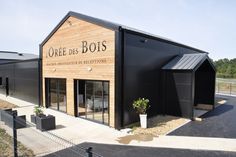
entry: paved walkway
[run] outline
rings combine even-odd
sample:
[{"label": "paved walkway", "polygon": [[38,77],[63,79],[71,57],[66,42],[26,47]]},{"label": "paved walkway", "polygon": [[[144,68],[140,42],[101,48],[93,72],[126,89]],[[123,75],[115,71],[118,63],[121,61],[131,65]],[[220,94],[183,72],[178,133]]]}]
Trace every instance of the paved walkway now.
[{"label": "paved walkway", "polygon": [[221,97],[226,100],[225,104],[219,106],[212,111],[208,112],[200,117],[203,118],[203,122],[199,122],[193,121],[183,126],[171,133],[169,135],[186,136],[210,137],[225,138],[236,138],[236,99],[235,97],[225,96],[222,95],[218,97]]},{"label": "paved walkway", "polygon": [[[58,151],[62,149],[66,148],[70,146],[69,144],[60,140],[53,135],[55,135],[60,137],[74,144],[79,144],[87,142],[102,144],[120,145],[129,146],[139,146],[155,148],[169,148],[184,149],[203,150],[226,151],[231,151],[236,152],[236,139],[224,138],[197,137],[179,136],[162,136],[158,137],[146,136],[138,136],[130,134],[124,131],[119,131],[104,125],[93,122],[79,118],[74,117],[60,112],[49,109],[45,109],[45,113],[54,115],[56,117],[56,121],[57,129],[47,132],[41,132],[35,129],[35,127],[31,127],[24,129],[19,129],[18,132],[20,132],[21,138],[19,138],[21,142],[27,146],[40,154]],[[32,113],[33,115],[33,110],[34,104],[26,103],[22,101],[16,99],[10,98],[6,98],[11,102],[21,107],[17,108],[19,115],[26,115],[28,122]],[[0,96],[0,99],[7,100],[2,96]],[[45,147],[48,147],[47,152],[42,152],[45,151]]]}]

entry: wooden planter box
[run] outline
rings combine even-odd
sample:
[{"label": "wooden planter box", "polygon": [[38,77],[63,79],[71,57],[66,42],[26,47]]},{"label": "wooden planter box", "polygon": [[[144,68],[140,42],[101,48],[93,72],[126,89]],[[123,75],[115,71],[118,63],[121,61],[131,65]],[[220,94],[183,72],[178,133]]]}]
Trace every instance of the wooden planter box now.
[{"label": "wooden planter box", "polygon": [[55,119],[55,117],[51,115],[47,115],[49,116],[44,116],[42,117],[36,116],[36,128],[42,131],[44,131],[51,130],[56,128]]}]

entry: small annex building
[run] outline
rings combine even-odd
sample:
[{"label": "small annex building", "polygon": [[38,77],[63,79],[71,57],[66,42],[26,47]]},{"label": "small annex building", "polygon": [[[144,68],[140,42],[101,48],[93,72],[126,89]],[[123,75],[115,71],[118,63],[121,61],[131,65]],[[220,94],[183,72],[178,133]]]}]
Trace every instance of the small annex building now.
[{"label": "small annex building", "polygon": [[214,108],[215,88],[215,68],[208,56],[209,55],[200,53],[198,54],[186,54],[180,55],[175,57],[165,65],[162,67],[163,73],[163,101],[164,113],[177,116],[181,116],[189,118],[194,118],[196,114],[194,112],[198,105],[210,105],[212,109]]}]

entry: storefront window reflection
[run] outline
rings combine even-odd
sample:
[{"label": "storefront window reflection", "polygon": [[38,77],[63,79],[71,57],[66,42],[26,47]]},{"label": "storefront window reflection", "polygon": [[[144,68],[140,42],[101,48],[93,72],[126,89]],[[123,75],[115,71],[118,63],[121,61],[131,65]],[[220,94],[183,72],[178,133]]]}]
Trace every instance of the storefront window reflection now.
[{"label": "storefront window reflection", "polygon": [[[106,124],[108,124],[108,120],[109,96],[109,83],[105,81],[85,81],[79,80],[77,84],[78,84],[78,101],[77,99],[79,105],[78,110],[78,114],[81,118],[82,117],[100,122]],[[84,86],[84,90],[83,88]]]},{"label": "storefront window reflection", "polygon": [[47,82],[49,83],[48,94],[49,92],[48,103],[48,107],[65,112],[66,112],[66,79],[47,79],[46,83]]}]

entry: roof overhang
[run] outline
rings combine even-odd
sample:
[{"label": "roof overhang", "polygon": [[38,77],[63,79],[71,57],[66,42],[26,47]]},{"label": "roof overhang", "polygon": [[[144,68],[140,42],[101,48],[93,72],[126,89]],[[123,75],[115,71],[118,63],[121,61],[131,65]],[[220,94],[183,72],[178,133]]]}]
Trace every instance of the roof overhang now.
[{"label": "roof overhang", "polygon": [[212,62],[210,58],[208,57],[207,53],[194,53],[192,54],[185,54],[179,55],[175,57],[162,67],[162,70],[173,71],[195,71],[201,66],[203,62],[207,60],[210,64],[212,68],[216,71],[215,67]]}]

